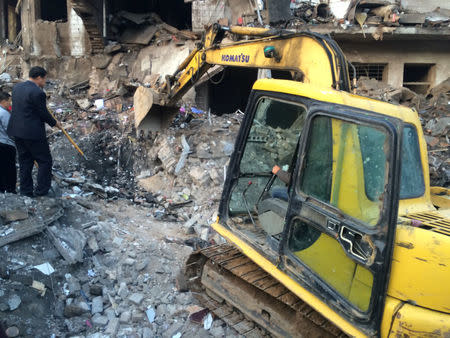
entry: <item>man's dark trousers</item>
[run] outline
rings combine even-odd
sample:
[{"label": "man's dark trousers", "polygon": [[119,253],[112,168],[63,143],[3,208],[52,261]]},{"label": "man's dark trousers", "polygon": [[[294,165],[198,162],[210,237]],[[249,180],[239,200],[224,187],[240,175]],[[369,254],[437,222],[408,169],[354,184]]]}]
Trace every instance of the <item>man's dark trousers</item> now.
[{"label": "man's dark trousers", "polygon": [[33,186],[32,171],[35,160],[38,165],[37,186],[35,192],[36,195],[43,195],[47,194],[51,186],[52,159],[47,139],[31,140],[16,138],[15,139],[19,160],[20,174],[20,192],[24,195],[33,195]]},{"label": "man's dark trousers", "polygon": [[8,144],[0,143],[0,157],[1,161],[0,170],[0,193],[4,192],[15,193],[16,191],[16,183],[17,179],[16,166],[16,148]]},{"label": "man's dark trousers", "polygon": [[25,81],[14,86],[12,93],[12,112],[7,129],[8,135],[16,139],[16,145],[19,157],[20,175],[20,194],[32,195],[33,191],[33,181],[31,175],[34,161],[38,162],[38,169],[37,186],[35,191],[36,195],[46,195],[51,185],[51,176],[52,160],[47,140],[46,141],[45,122],[53,127],[57,122],[48,111],[46,107],[46,95],[36,84],[31,81]]}]

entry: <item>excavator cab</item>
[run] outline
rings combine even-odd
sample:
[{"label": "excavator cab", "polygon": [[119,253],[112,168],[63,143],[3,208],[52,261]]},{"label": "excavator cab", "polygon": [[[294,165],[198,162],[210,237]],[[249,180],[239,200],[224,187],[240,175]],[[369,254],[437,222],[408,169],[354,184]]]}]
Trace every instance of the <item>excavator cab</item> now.
[{"label": "excavator cab", "polygon": [[[375,334],[379,329],[390,262],[397,215],[399,196],[398,187],[400,167],[399,160],[403,122],[398,119],[351,107],[315,99],[318,90],[313,86],[299,83],[295,84],[297,95],[286,93],[292,85],[291,80],[260,80],[255,84],[230,164],[220,209],[219,221],[226,229],[249,245],[265,258],[350,322],[355,322],[368,333]],[[275,163],[291,174],[291,179],[287,185],[270,172]]]}]

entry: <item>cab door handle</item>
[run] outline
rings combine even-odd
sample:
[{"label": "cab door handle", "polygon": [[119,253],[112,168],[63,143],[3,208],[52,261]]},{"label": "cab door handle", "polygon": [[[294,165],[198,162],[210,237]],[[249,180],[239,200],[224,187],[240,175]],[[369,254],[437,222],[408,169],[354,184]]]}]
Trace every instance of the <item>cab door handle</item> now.
[{"label": "cab door handle", "polygon": [[368,260],[372,253],[371,245],[364,245],[363,236],[362,234],[349,228],[345,226],[341,226],[339,236],[342,241],[345,248],[350,254],[364,261]]}]

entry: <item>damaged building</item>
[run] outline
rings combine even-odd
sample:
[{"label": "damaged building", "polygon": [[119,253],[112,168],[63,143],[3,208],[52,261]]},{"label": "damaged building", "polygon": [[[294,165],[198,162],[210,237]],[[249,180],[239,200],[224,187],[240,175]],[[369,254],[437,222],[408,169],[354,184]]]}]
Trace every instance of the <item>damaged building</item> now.
[{"label": "damaged building", "polygon": [[[141,134],[137,131],[134,95],[137,89],[161,89],[167,75],[173,74],[201,41],[204,27],[213,23],[316,32],[329,35],[336,40],[351,63],[350,75],[358,86],[346,91],[417,109],[428,151],[431,186],[450,187],[450,6],[448,1],[390,0],[155,0],[140,1],[106,0],[0,0],[0,88],[10,93],[15,84],[25,79],[31,66],[40,65],[50,71],[45,89],[48,106],[82,152],[82,157],[60,130],[47,131],[53,159],[53,186],[56,198],[33,198],[0,192],[0,337],[168,337],[241,337],[234,324],[251,325],[233,307],[223,308],[229,322],[198,304],[183,276],[184,263],[191,252],[225,241],[210,225],[216,222],[231,159],[241,126],[246,123],[245,109],[251,88],[257,79],[265,77],[292,79],[292,72],[216,66],[200,78],[191,79],[193,87],[177,104],[177,111],[168,128]],[[297,145],[298,131],[272,121],[268,128],[261,124],[250,138],[255,146],[247,163],[250,168],[262,157],[262,148],[270,154],[270,163],[281,164]],[[404,219],[402,226],[426,231],[430,223]],[[228,32],[224,36],[224,43],[236,42],[237,38]],[[283,105],[274,105],[270,115],[273,120]],[[412,251],[415,245],[401,242],[401,250]],[[291,124],[304,123],[303,115]],[[400,307],[414,306],[405,300]],[[417,257],[411,257],[420,264],[426,263]]]},{"label": "damaged building", "polygon": [[[418,93],[424,94],[432,87],[446,79],[450,71],[450,29],[448,23],[450,6],[447,1],[391,0],[387,1],[375,0],[284,1],[222,0],[207,0],[130,2],[115,0],[69,0],[65,1],[17,0],[1,0],[0,5],[0,39],[21,45],[25,54],[34,57],[58,57],[70,56],[79,58],[87,55],[103,53],[104,47],[116,42],[123,44],[128,48],[134,45],[145,46],[157,37],[159,43],[169,42],[178,31],[191,30],[199,37],[205,25],[218,21],[226,25],[233,24],[270,25],[282,28],[312,31],[331,35],[339,44],[350,61],[354,64],[356,77],[365,76],[387,83],[395,88],[405,86]],[[239,74],[231,71],[225,76],[242,83],[243,88],[249,88],[258,75],[254,72]],[[221,99],[214,92],[223,92],[223,88],[215,89],[210,87],[202,90],[201,97],[212,96],[210,103]],[[161,34],[157,27],[163,21],[169,29]]]}]

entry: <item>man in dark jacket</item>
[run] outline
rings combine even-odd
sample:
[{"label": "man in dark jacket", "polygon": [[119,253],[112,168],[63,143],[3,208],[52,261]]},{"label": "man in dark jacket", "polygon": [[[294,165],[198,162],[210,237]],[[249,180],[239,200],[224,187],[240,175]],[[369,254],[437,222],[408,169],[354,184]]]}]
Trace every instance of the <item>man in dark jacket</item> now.
[{"label": "man in dark jacket", "polygon": [[42,89],[45,85],[47,72],[41,67],[31,67],[29,74],[29,80],[18,84],[13,88],[12,97],[12,113],[9,122],[7,131],[10,136],[14,137],[19,159],[20,175],[20,194],[28,196],[33,196],[33,186],[32,171],[35,160],[38,166],[37,186],[35,190],[35,195],[40,196],[47,195],[51,186],[51,181],[52,159],[48,143],[46,138],[45,123],[53,127],[57,127],[61,129],[61,125],[54,119],[48,111],[46,105],[46,96]]}]

